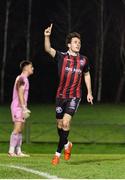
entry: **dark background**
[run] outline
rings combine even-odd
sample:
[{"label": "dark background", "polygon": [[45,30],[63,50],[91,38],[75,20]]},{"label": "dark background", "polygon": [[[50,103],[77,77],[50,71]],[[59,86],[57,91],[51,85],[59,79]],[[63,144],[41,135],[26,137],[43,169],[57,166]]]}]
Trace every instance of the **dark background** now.
[{"label": "dark background", "polygon": [[[69,31],[68,16],[69,10],[67,7],[68,0],[48,0],[44,1],[40,0],[32,0],[32,12],[30,33],[31,37],[30,50],[30,59],[33,63],[34,67],[34,74],[29,78],[30,82],[30,101],[36,103],[53,103],[55,100],[55,96],[58,83],[57,65],[49,55],[44,50],[44,29],[48,27],[53,22],[53,26],[51,38],[51,43],[53,48],[66,52],[65,41],[66,36]],[[125,6],[122,0],[104,0],[104,25],[107,30],[104,39],[104,45],[102,77],[102,91],[101,102],[115,102],[121,76],[123,76],[123,64],[121,61],[120,53],[121,33],[125,28]],[[8,28],[7,49],[7,54],[5,72],[5,102],[10,102],[11,100],[13,84],[16,77],[19,73],[19,62],[26,58],[26,36],[28,13],[28,0],[11,0]],[[71,24],[70,31],[76,31],[80,33],[82,38],[82,44],[81,53],[88,57],[91,69],[92,85],[94,91],[95,72],[96,70],[97,56],[96,50],[98,39],[97,32],[100,21],[98,18],[98,11],[101,1],[97,0],[75,0],[70,2]],[[0,71],[2,67],[2,63],[4,43],[4,30],[6,10],[6,1],[0,0]],[[124,85],[123,90],[121,95],[120,102],[124,102],[125,100]],[[86,102],[85,93],[86,95],[86,89],[83,85],[83,96],[82,100]],[[97,101],[97,91],[95,94],[95,101]]]}]

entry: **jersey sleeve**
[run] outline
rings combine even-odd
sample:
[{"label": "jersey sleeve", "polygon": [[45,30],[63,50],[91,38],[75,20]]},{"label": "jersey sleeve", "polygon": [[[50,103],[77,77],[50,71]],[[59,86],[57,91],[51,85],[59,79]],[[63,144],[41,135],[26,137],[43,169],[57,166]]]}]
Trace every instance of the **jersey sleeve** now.
[{"label": "jersey sleeve", "polygon": [[85,61],[85,66],[84,64],[83,72],[86,73],[90,71],[90,69],[89,62],[87,57],[84,57]]},{"label": "jersey sleeve", "polygon": [[63,55],[60,51],[56,51],[56,53],[55,58],[54,58],[56,62],[58,62],[62,59]]},{"label": "jersey sleeve", "polygon": [[16,82],[16,88],[19,89],[22,85],[24,88],[26,83],[24,78],[23,77],[19,77]]}]

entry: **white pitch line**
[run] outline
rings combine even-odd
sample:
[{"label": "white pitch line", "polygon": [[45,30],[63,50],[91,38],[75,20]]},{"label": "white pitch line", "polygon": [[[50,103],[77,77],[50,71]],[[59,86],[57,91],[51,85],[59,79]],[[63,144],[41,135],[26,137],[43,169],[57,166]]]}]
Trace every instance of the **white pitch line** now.
[{"label": "white pitch line", "polygon": [[38,175],[49,179],[60,179],[62,178],[58,178],[57,176],[50,175],[49,173],[41,172],[40,171],[29,168],[23,167],[22,166],[10,165],[0,164],[0,166],[6,167],[13,168],[26,171],[26,172],[30,172],[30,173]]}]

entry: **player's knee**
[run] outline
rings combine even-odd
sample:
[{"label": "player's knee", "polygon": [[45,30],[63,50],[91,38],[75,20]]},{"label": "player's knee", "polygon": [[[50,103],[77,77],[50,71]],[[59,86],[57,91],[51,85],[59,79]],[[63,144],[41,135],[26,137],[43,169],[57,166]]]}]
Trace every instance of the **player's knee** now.
[{"label": "player's knee", "polygon": [[61,129],[62,127],[62,119],[57,119],[57,127]]},{"label": "player's knee", "polygon": [[57,127],[60,129],[63,127],[62,122],[61,124],[57,124]]},{"label": "player's knee", "polygon": [[14,128],[13,132],[16,134],[23,132],[22,131],[22,129],[20,128]]},{"label": "player's knee", "polygon": [[17,135],[21,132],[18,132],[17,130],[15,131],[14,129],[13,133],[16,135]]},{"label": "player's knee", "polygon": [[70,126],[70,122],[65,120],[64,119],[62,126],[63,129],[65,130],[69,130]]}]

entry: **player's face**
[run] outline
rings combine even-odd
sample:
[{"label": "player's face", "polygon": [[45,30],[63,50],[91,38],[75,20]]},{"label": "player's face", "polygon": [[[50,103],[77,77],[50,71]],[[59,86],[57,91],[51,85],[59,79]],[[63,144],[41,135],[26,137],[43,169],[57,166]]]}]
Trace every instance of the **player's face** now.
[{"label": "player's face", "polygon": [[27,65],[27,70],[29,75],[33,74],[34,69],[32,64],[28,64],[30,65]]},{"label": "player's face", "polygon": [[70,51],[77,53],[80,51],[81,46],[81,42],[79,38],[75,37],[73,38],[72,39],[70,44],[68,44],[68,46]]}]

